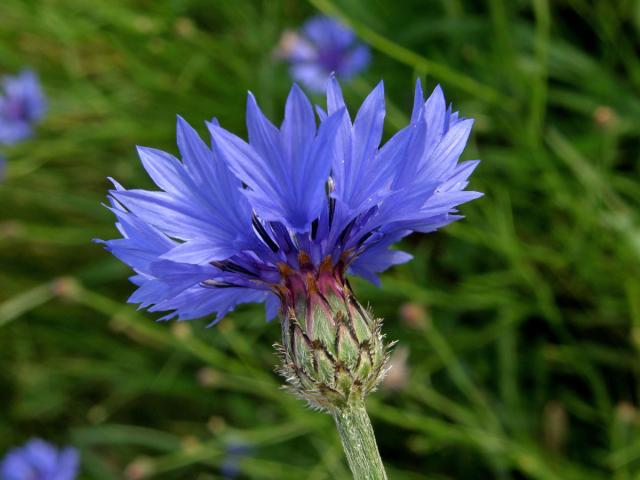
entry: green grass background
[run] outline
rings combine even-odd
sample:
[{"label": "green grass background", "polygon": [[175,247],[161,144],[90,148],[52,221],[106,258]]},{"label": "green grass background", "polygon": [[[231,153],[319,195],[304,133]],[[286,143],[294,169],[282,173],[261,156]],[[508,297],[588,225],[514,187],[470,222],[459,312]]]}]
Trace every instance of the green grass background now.
[{"label": "green grass background", "polygon": [[89,479],[217,479],[230,445],[249,444],[252,452],[241,460],[242,479],[348,479],[349,475],[331,417],[310,411],[280,390],[272,344],[278,340],[278,324],[265,324],[261,308],[243,308],[210,330],[205,321],[155,324],[154,317],[124,304],[131,289],[126,268],[90,240],[116,236],[112,217],[102,205],[111,175],[128,187],[151,186],[135,155],[136,143],[175,152],[175,114],[182,114],[204,133],[203,121],[216,115],[227,128],[244,135],[245,91],[253,90],[268,115],[279,121],[290,82],[285,67],[274,60],[273,50],[283,29],[295,27],[318,10],[335,15],[352,25],[375,52],[370,70],[344,88],[353,107],[383,77],[388,99],[387,136],[402,126],[410,109],[415,77],[422,77],[429,89],[441,82],[447,96],[464,115],[476,118],[475,133],[463,157],[483,159],[471,183],[486,196],[462,208],[466,219],[435,234],[411,238],[404,245],[416,259],[384,275],[382,290],[355,281],[358,296],[386,320],[387,335],[407,349],[406,383],[395,390],[386,386],[370,397],[369,408],[391,479],[640,480],[640,417],[637,410],[640,362],[640,164],[638,160],[640,141],[640,0],[312,0],[216,1],[194,0],[1,0],[0,5],[0,72],[14,72],[28,64],[40,73],[51,107],[35,139],[5,151],[9,158],[7,179],[0,185],[0,452],[35,435],[82,449],[82,477]]}]

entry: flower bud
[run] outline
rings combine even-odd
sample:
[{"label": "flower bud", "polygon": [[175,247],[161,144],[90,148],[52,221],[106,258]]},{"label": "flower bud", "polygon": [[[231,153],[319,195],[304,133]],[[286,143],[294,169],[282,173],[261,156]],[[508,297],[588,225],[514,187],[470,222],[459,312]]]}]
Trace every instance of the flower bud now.
[{"label": "flower bud", "polygon": [[380,383],[386,373],[389,349],[384,343],[384,337],[381,333],[382,320],[376,318],[355,299],[345,279],[341,262],[335,267],[328,258],[318,268],[314,268],[306,255],[300,254],[300,270],[294,270],[282,265],[281,269],[282,281],[279,287],[281,310],[282,344],[276,346],[282,363],[278,370],[286,379],[291,390],[299,397],[306,400],[312,407],[331,412],[342,409],[361,400]]}]

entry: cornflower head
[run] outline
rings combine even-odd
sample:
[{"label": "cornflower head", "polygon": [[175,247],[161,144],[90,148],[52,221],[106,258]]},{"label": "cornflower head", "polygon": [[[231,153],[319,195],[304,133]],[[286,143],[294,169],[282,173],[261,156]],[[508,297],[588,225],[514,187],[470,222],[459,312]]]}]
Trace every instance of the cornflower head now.
[{"label": "cornflower head", "polygon": [[280,371],[292,391],[313,407],[333,414],[355,478],[386,478],[364,405],[364,397],[379,384],[387,370],[388,350],[381,332],[381,322],[357,301],[346,278],[349,273],[378,283],[377,274],[412,257],[390,247],[413,232],[428,233],[459,219],[458,206],[482,194],[465,190],[478,161],[458,162],[474,123],[448,108],[439,86],[425,102],[420,82],[416,86],[410,123],[381,146],[385,109],[383,82],[367,96],[354,118],[349,115],[337,80],[332,75],[327,83],[327,108],[314,107],[295,84],[286,101],[284,119],[279,128],[264,116],[251,92],[246,103],[248,142],[223,129],[215,119],[207,123],[211,139],[210,146],[179,116],[176,141],[183,161],[163,151],[141,147],[137,148],[142,164],[160,191],[127,190],[115,181],[108,200],[122,238],[103,242],[108,250],[135,270],[131,280],[138,288],[128,300],[154,312],[168,312],[162,319],[186,320],[216,314],[213,324],[242,302],[265,302],[269,319],[279,314],[283,342],[276,347],[281,359]]},{"label": "cornflower head", "polygon": [[67,447],[60,449],[40,439],[32,439],[23,446],[9,451],[2,462],[0,469],[0,479],[5,480],[74,480],[77,475],[79,464],[79,455],[76,449],[72,447]]},{"label": "cornflower head", "polygon": [[153,312],[168,312],[162,319],[186,320],[216,314],[213,324],[242,302],[265,302],[269,319],[280,313],[283,343],[277,348],[283,362],[280,369],[294,391],[316,408],[333,411],[361,399],[380,382],[385,372],[387,353],[380,330],[381,322],[357,302],[347,280],[347,273],[378,283],[377,274],[412,257],[390,247],[411,232],[432,232],[460,218],[456,207],[482,194],[464,189],[478,161],[458,162],[474,123],[447,108],[442,90],[438,86],[426,101],[418,81],[410,123],[380,147],[385,113],[383,82],[367,96],[354,119],[348,114],[338,82],[333,76],[328,83],[326,111],[318,107],[319,125],[311,103],[295,84],[286,101],[284,119],[279,129],[264,116],[252,94],[248,94],[247,115],[248,142],[222,128],[216,120],[207,123],[212,142],[209,147],[183,119],[178,118],[177,141],[182,161],[163,151],[139,146],[140,161],[161,191],[127,190],[115,182],[109,200],[122,238],[104,242],[107,249],[135,270],[131,280],[138,288],[129,300]]},{"label": "cornflower head", "polygon": [[0,143],[13,144],[29,138],[32,134],[34,124],[43,117],[46,107],[46,102],[37,76],[32,70],[24,70],[15,76],[5,76],[3,80],[3,90],[0,96]]},{"label": "cornflower head", "polygon": [[183,161],[159,149],[137,148],[144,167],[160,191],[127,190],[115,181],[108,200],[122,238],[103,242],[108,250],[135,270],[131,280],[138,288],[128,300],[154,312],[168,312],[162,319],[186,320],[216,314],[213,324],[241,303],[265,302],[268,319],[280,315],[282,343],[276,347],[282,361],[279,369],[292,391],[311,405],[334,415],[355,478],[386,478],[363,400],[381,381],[387,369],[388,350],[381,332],[381,322],[357,301],[347,280],[348,273],[379,283],[377,274],[412,257],[391,247],[412,232],[430,233],[460,218],[457,206],[482,195],[465,189],[478,161],[459,162],[473,123],[447,106],[440,86],[425,101],[420,83],[416,84],[414,104],[409,124],[381,146],[385,109],[382,81],[366,98],[353,119],[348,112],[336,77],[328,80],[326,109],[314,108],[299,87],[293,86],[286,101],[284,119],[279,128],[265,117],[249,92],[246,113],[248,142],[223,129],[215,119],[207,123],[211,139],[210,146],[179,116],[176,141]]},{"label": "cornflower head", "polygon": [[289,62],[291,77],[313,91],[322,93],[325,89],[327,80],[333,71],[339,79],[348,79],[359,73],[369,65],[371,57],[369,47],[358,40],[354,32],[343,24],[329,16],[319,15],[308,20],[302,27],[299,32],[285,31],[282,36],[278,52],[280,56]]}]

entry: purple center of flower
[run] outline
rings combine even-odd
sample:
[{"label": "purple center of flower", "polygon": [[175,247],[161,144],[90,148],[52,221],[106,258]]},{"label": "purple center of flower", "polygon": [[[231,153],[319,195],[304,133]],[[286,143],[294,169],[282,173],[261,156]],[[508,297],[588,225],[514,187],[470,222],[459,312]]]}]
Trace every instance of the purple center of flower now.
[{"label": "purple center of flower", "polygon": [[345,55],[345,50],[337,47],[332,47],[323,49],[318,52],[318,61],[324,68],[328,72],[340,72],[344,59]]},{"label": "purple center of flower", "polygon": [[292,292],[301,290],[295,286],[312,278],[322,279],[325,285],[329,276],[341,284],[345,283],[345,273],[349,266],[370,243],[375,242],[374,231],[363,232],[361,228],[375,211],[375,207],[354,219],[340,230],[329,236],[329,241],[318,243],[316,237],[322,221],[330,232],[333,228],[334,200],[328,198],[329,209],[327,218],[317,218],[312,223],[310,232],[303,234],[292,233],[280,222],[264,222],[254,214],[252,220],[254,232],[264,248],[259,261],[252,253],[242,252],[227,260],[211,262],[211,265],[228,275],[229,280],[205,280],[202,285],[219,288],[246,287],[261,288],[272,291],[281,297],[282,304],[286,303],[282,296],[283,288]]},{"label": "purple center of flower", "polygon": [[323,310],[325,318],[332,319],[332,300],[338,298],[340,303],[345,302],[349,295],[349,290],[345,276],[345,263],[341,260],[334,264],[330,257],[325,258],[317,269],[306,253],[301,252],[299,256],[299,269],[294,270],[285,264],[280,264],[279,268],[281,276],[281,282],[273,287],[280,300],[282,314],[304,312],[305,318],[298,319],[305,322],[305,328],[309,335],[313,334],[314,313]]},{"label": "purple center of flower", "polygon": [[27,120],[28,115],[23,102],[18,99],[9,99],[5,104],[5,111],[7,118],[15,121],[19,120],[22,121]]}]

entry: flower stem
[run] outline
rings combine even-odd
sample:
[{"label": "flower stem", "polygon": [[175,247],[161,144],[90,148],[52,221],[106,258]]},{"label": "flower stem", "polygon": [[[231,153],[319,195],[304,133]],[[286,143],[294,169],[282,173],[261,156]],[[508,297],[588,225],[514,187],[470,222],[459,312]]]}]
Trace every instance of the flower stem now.
[{"label": "flower stem", "polygon": [[363,402],[358,402],[334,413],[334,417],[354,480],[388,480],[377,446],[373,429]]}]

